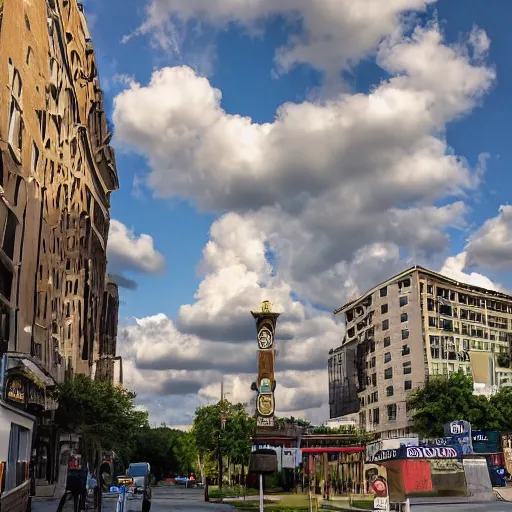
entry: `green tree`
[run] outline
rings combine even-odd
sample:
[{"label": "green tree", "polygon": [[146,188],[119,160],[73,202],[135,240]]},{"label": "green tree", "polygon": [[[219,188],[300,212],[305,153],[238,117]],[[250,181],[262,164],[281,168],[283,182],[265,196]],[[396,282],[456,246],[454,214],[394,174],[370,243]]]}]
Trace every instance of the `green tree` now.
[{"label": "green tree", "polygon": [[491,404],[497,411],[500,424],[499,430],[500,430],[502,434],[512,434],[512,387],[503,387],[490,399]]},{"label": "green tree", "polygon": [[172,476],[180,472],[180,465],[176,455],[176,449],[180,438],[185,434],[181,431],[169,428],[164,423],[161,426],[152,428],[146,426],[137,432],[135,447],[131,459],[132,462],[148,462],[151,466],[151,470],[156,480],[159,481],[166,477]]},{"label": "green tree", "polygon": [[197,451],[196,440],[193,432],[181,432],[179,436],[176,438],[176,442],[173,448],[173,452],[179,469],[179,473],[183,475],[190,475],[191,472],[195,470],[197,459]]},{"label": "green tree", "polygon": [[74,432],[80,435],[81,439],[84,466],[94,471],[98,479],[102,451],[113,450],[124,459],[128,459],[134,447],[136,433],[147,425],[147,413],[137,410],[134,400],[136,395],[130,391],[114,386],[110,382],[95,381],[84,375],[75,375],[70,379],[58,385],[55,393],[59,404],[56,414],[56,423],[62,430]]},{"label": "green tree", "polygon": [[226,426],[221,438],[223,452],[229,457],[231,462],[241,465],[242,475],[245,475],[245,467],[249,462],[249,458],[251,451],[251,440],[256,424],[255,419],[248,416],[242,403],[231,407],[230,415],[227,421]]},{"label": "green tree", "polygon": [[[221,419],[224,413],[228,413],[231,408],[231,405],[226,399],[214,405],[203,406],[197,409],[193,424],[193,428],[192,432],[195,439],[199,457],[199,464],[202,478],[209,476],[214,476],[211,463],[214,459],[218,459],[221,448],[219,442],[220,441]],[[211,464],[206,464],[207,460]]]},{"label": "green tree", "polygon": [[[217,458],[219,468],[219,455],[228,457],[231,462],[243,465],[247,465],[251,449],[250,438],[254,429],[254,420],[248,417],[242,404],[233,405],[226,399],[216,404],[197,408],[193,425],[193,431],[199,456],[200,467],[202,476],[215,476],[210,465],[210,472],[205,462]],[[225,427],[221,429],[221,417],[226,417]],[[218,482],[221,486],[221,477]]]},{"label": "green tree", "polygon": [[423,387],[413,392],[407,399],[407,408],[413,412],[412,418],[415,431],[421,436],[430,438],[443,436],[443,425],[455,420],[464,420],[470,422],[475,429],[499,429],[501,424],[500,414],[494,403],[485,397],[473,395],[473,380],[462,372],[451,373],[450,378],[442,377],[431,377]]}]

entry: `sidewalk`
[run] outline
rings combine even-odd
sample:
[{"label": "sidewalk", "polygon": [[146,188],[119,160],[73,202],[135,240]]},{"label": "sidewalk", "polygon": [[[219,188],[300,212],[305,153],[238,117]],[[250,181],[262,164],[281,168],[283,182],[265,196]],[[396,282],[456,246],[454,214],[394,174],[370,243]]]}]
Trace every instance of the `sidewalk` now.
[{"label": "sidewalk", "polygon": [[[56,512],[59,504],[60,499],[50,498],[38,498],[34,497],[36,498],[32,498],[32,512]],[[116,508],[116,498],[104,497],[103,500],[102,512],[115,512]],[[73,511],[73,500],[71,497],[71,500],[67,501],[63,510],[67,512]],[[86,510],[93,512],[93,508]]]},{"label": "sidewalk", "polygon": [[[50,498],[32,497],[32,512],[56,512],[60,499]],[[64,508],[65,511],[73,511],[73,500],[67,502]]]}]

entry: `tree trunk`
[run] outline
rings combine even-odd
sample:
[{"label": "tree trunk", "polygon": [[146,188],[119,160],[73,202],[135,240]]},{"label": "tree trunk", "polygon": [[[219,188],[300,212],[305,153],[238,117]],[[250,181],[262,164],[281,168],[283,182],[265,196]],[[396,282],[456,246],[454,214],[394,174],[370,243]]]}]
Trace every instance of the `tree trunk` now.
[{"label": "tree trunk", "polygon": [[245,485],[245,466],[244,461],[242,458],[241,467],[241,476],[240,483],[241,485]]},{"label": "tree trunk", "polygon": [[218,483],[219,489],[222,489],[223,479],[223,461],[220,443],[220,432],[219,435],[218,456]]},{"label": "tree trunk", "polygon": [[231,477],[231,461],[230,457],[227,458],[228,470],[228,476],[229,486],[233,485],[232,484]]},{"label": "tree trunk", "polygon": [[202,463],[200,454],[198,453],[197,457],[199,470],[200,472],[202,484],[205,485],[205,475],[204,464]]}]

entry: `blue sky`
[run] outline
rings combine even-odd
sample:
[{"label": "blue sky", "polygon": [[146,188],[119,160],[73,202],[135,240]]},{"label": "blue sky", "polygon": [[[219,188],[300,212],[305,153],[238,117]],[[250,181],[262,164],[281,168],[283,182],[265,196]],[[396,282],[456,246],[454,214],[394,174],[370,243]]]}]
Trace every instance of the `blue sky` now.
[{"label": "blue sky", "polygon": [[[139,0],[85,1],[109,115],[116,121],[114,142],[121,187],[112,199],[112,217],[131,230],[132,242],[141,234],[151,235],[154,249],[165,257],[165,269],[129,263],[110,269],[138,282],[137,290],[122,289],[121,324],[129,327],[119,336],[133,365],[133,386],[142,385],[144,352],[154,339],[164,346],[204,344],[213,353],[223,353],[219,342],[248,341],[241,312],[255,305],[263,289],[291,311],[287,333],[298,345],[284,349],[283,379],[291,382],[283,400],[291,402],[287,410],[308,409],[322,415],[322,364],[302,369],[318,384],[310,404],[300,403],[299,346],[333,347],[341,337],[340,327],[324,312],[340,305],[344,299],[415,261],[478,284],[512,287],[511,268],[512,227],[507,209],[499,215],[500,206],[508,204],[512,176],[509,169],[512,156],[509,138],[512,74],[509,62],[512,34],[508,28],[512,5],[504,0],[428,0],[403,0],[387,25],[370,11],[363,30],[377,25],[375,42],[358,36],[360,20],[342,20],[333,32],[337,18],[317,16],[300,0],[294,18],[274,4],[258,15],[239,6],[231,12],[229,0],[215,0],[203,11],[200,0],[151,0],[145,4]],[[350,211],[335,210],[350,194],[343,161],[333,159],[335,170],[326,189],[315,177],[315,166],[301,169],[300,159],[288,164],[285,151],[260,141],[266,122],[274,126],[277,110],[287,103],[329,107],[328,103],[370,94],[385,81],[393,81],[398,74],[412,77],[409,84],[401,84],[396,106],[412,100],[404,93],[414,90],[434,97],[429,129],[410,144],[426,143],[432,135],[457,162],[431,163],[433,179],[413,190],[402,183],[394,162],[380,160],[382,152],[370,160],[378,172],[395,172],[401,191],[371,192],[388,205],[381,212],[409,219],[401,232],[393,221],[372,230],[370,216],[378,210],[371,205],[354,214],[354,226],[361,218],[363,236],[351,232]],[[198,395],[208,400],[220,376],[214,360],[199,379],[185,363],[166,366],[152,388],[171,411],[177,397],[186,396],[191,408],[199,403],[185,383],[195,382]],[[426,67],[416,72],[416,63],[398,49],[427,44],[411,38],[415,27],[427,34],[440,33],[444,39],[432,49],[442,56],[445,48],[453,50],[450,63],[463,62],[462,74],[443,76],[432,54],[419,53]],[[400,147],[400,121],[356,140],[362,150],[343,149],[348,168],[359,169],[356,155],[373,152],[381,137],[392,137],[383,145]],[[282,116],[287,134],[295,133],[291,152],[308,147],[315,134],[302,132],[316,123],[308,110],[296,117],[285,107]],[[245,152],[266,150],[264,162],[278,160],[263,182],[254,178],[259,169],[238,156],[228,159],[228,151],[247,143]],[[192,75],[168,73],[159,88],[148,85],[154,72],[177,66],[190,66]],[[198,168],[202,152],[215,153],[204,141],[210,138],[222,149],[212,160],[215,165]],[[430,228],[423,237],[411,226],[413,207]],[[137,142],[151,131],[153,122],[173,132],[167,139],[155,132],[152,141]],[[245,130],[232,116],[251,117],[253,126],[235,145],[233,137]],[[269,270],[265,258],[255,261],[261,244],[272,249],[274,268]],[[221,113],[205,99],[214,87],[222,92]],[[166,413],[152,404],[154,416],[179,424],[179,413]],[[332,141],[321,139],[326,154],[337,144],[337,131],[328,131]],[[341,138],[363,130],[366,119],[359,111],[356,125]],[[327,53],[314,46],[326,32],[331,39]],[[192,110],[195,104],[211,116],[212,126]],[[155,94],[162,94],[161,109],[148,110]],[[220,126],[239,126],[220,140]],[[369,174],[358,186],[371,188],[376,181]],[[233,396],[246,397],[233,380]],[[203,259],[203,250],[208,242],[213,253]],[[123,43],[123,39],[146,23],[146,27]],[[410,117],[424,113],[411,104]],[[147,21],[150,4],[158,14]],[[322,342],[311,341],[315,327]],[[182,98],[183,105],[170,104],[173,97]],[[341,105],[336,119],[348,115]],[[330,213],[341,221],[327,224]],[[259,190],[267,182],[272,194]],[[328,208],[338,186],[338,199]],[[114,98],[121,97],[114,115]],[[302,210],[309,198],[316,203]],[[311,149],[302,156],[309,163]],[[418,154],[411,161],[421,167]],[[144,320],[135,326],[133,316]],[[347,37],[353,28],[357,37]],[[323,58],[332,51],[333,59]]]}]

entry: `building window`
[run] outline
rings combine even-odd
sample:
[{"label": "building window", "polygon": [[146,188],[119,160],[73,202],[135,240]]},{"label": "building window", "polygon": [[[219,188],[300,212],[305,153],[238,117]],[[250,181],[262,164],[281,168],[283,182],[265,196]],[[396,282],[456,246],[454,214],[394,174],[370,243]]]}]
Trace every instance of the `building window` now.
[{"label": "building window", "polygon": [[380,297],[384,297],[387,296],[387,287],[384,287],[380,289]]},{"label": "building window", "polygon": [[398,282],[398,287],[400,291],[403,288],[408,288],[411,286],[411,282],[410,278],[407,278]]},{"label": "building window", "polygon": [[388,304],[385,304],[381,305],[381,314],[386,314],[388,311]]},{"label": "building window", "polygon": [[391,361],[391,354],[392,353],[388,352],[384,354],[384,363],[387,363]]},{"label": "building window", "polygon": [[408,339],[409,337],[409,330],[407,329],[402,329],[402,339]]},{"label": "building window", "polygon": [[393,386],[388,386],[386,389],[386,393],[387,397],[389,397],[393,396],[394,392],[394,390]]},{"label": "building window", "polygon": [[375,356],[371,358],[370,365],[371,368],[375,368],[376,364],[376,358]]},{"label": "building window", "polygon": [[401,313],[401,322],[406,322],[408,319],[408,313]]},{"label": "building window", "polygon": [[410,354],[410,347],[407,345],[403,345],[402,348],[402,356],[405,356]]},{"label": "building window", "polygon": [[437,318],[435,317],[430,317],[429,315],[428,319],[428,323],[429,327],[437,327]]},{"label": "building window", "polygon": [[391,379],[393,375],[393,370],[390,366],[390,368],[386,368],[384,372],[384,377],[387,381],[387,379]]},{"label": "building window", "polygon": [[406,374],[411,374],[412,371],[411,362],[409,361],[403,363],[403,373]]},{"label": "building window", "polygon": [[439,321],[439,329],[445,330],[448,331],[453,331],[453,321],[448,319],[442,318],[440,318]]},{"label": "building window", "polygon": [[386,347],[390,346],[391,342],[391,338],[388,336],[384,338],[384,347]]},{"label": "building window", "polygon": [[394,421],[396,420],[397,412],[397,405],[395,404],[391,404],[387,406],[388,421]]},{"label": "building window", "polygon": [[9,125],[8,141],[20,161],[21,157],[23,132],[23,121],[21,116],[22,110],[22,83],[21,76],[18,70],[14,68],[11,89],[11,99]]},{"label": "building window", "polygon": [[379,408],[375,408],[374,410],[373,408],[373,423],[375,424],[379,424],[380,420]]},{"label": "building window", "polygon": [[406,296],[401,296],[399,300],[400,307],[403,307],[407,305],[408,303],[408,297]]},{"label": "building window", "polygon": [[11,423],[8,454],[5,481],[5,492],[9,491],[21,485],[26,479],[28,472],[28,464],[30,459],[31,447],[30,431],[23,427],[14,423]]},{"label": "building window", "polygon": [[372,385],[375,386],[377,385],[377,376],[375,372],[373,375],[372,373]]},{"label": "building window", "polygon": [[384,330],[388,330],[389,328],[389,320],[387,319],[385,320],[383,320],[382,325],[382,329]]},{"label": "building window", "polygon": [[404,383],[404,390],[411,390],[412,388],[412,381],[410,380],[406,380]]}]

